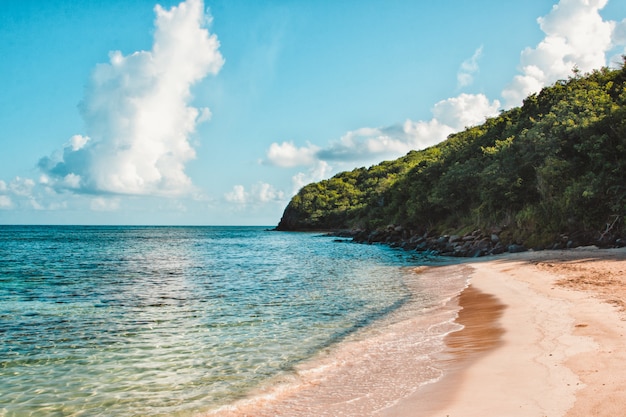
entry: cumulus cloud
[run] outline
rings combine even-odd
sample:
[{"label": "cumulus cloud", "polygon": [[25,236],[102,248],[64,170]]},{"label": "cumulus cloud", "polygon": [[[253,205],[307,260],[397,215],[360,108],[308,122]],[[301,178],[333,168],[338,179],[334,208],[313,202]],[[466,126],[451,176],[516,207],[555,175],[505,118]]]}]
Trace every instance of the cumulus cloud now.
[{"label": "cumulus cloud", "polygon": [[284,142],[280,144],[276,143],[272,143],[266,154],[267,159],[266,160],[268,164],[284,167],[289,167],[305,165],[309,165],[315,162],[315,155],[319,148],[313,145],[309,144],[303,147],[296,147],[293,142]]},{"label": "cumulus cloud", "polygon": [[247,202],[248,196],[243,185],[235,185],[232,190],[224,195],[226,201],[233,203],[240,204],[244,204]]},{"label": "cumulus cloud", "polygon": [[478,63],[479,58],[482,56],[483,47],[481,45],[474,53],[472,57],[464,61],[461,65],[457,73],[457,84],[459,88],[465,87],[471,85],[474,80],[474,74],[478,72],[479,68]]},{"label": "cumulus cloud", "polygon": [[455,130],[461,130],[484,122],[487,117],[491,117],[497,115],[500,104],[499,100],[490,101],[484,94],[461,94],[459,96],[441,101],[435,104],[433,111],[434,119],[445,125],[449,126]]},{"label": "cumulus cloud", "polygon": [[[415,149],[422,149],[440,142],[450,134],[465,128],[482,123],[488,117],[496,116],[500,107],[499,100],[490,101],[484,94],[462,94],[456,97],[440,101],[432,109],[434,117],[428,121],[417,121],[407,120],[402,124],[378,128],[362,128],[347,132],[339,140],[332,142],[325,148],[318,148],[312,145],[299,148],[292,143],[272,144],[266,154],[277,154],[276,149],[286,150],[283,154],[291,156],[282,160],[290,163],[278,166],[315,166],[318,172],[326,174],[331,173],[328,164],[320,166],[320,162],[331,161],[347,162],[366,161],[377,158],[397,157]],[[302,173],[294,180],[294,184],[302,184],[313,176]],[[303,155],[307,157],[296,157]]]},{"label": "cumulus cloud", "polygon": [[18,196],[26,197],[31,195],[34,187],[35,187],[35,182],[31,179],[27,178],[23,178],[18,176],[8,184],[8,190],[12,193]]},{"label": "cumulus cloud", "polygon": [[615,45],[617,50],[614,56],[611,57],[609,65],[613,66],[618,67],[624,62],[622,56],[626,55],[626,19],[623,19],[620,23],[616,24],[612,36],[613,42]]},{"label": "cumulus cloud", "polygon": [[278,190],[273,186],[267,183],[259,182],[251,186],[249,191],[242,185],[235,185],[232,190],[224,195],[225,200],[231,203],[241,205],[256,204],[274,202],[284,202],[285,198],[285,192]]},{"label": "cumulus cloud", "polygon": [[37,183],[32,179],[18,176],[8,182],[0,180],[0,208],[7,209],[24,209],[47,210],[56,210],[68,207],[67,203],[63,200],[64,196],[56,191],[48,185],[46,176],[44,174]]},{"label": "cumulus cloud", "polygon": [[95,197],[91,201],[90,206],[91,210],[96,211],[114,211],[120,209],[120,199],[118,198]]},{"label": "cumulus cloud", "polygon": [[567,78],[575,67],[584,72],[599,68],[606,65],[606,53],[615,46],[614,41],[620,41],[613,36],[620,36],[614,32],[616,23],[612,21],[604,21],[599,13],[609,0],[561,0],[545,17],[541,17],[537,20],[546,37],[534,48],[527,48],[521,53],[520,75],[515,76],[513,80],[502,92],[507,107],[520,105],[525,97],[558,80]]},{"label": "cumulus cloud", "polygon": [[110,52],[109,62],[97,65],[86,88],[85,96],[80,105],[81,114],[85,122],[87,135],[76,135],[71,138],[59,157],[45,157],[40,160],[39,167],[48,176],[50,186],[82,192],[143,195],[176,195],[189,192],[193,188],[191,180],[185,173],[185,164],[196,156],[189,140],[199,122],[210,117],[210,110],[191,107],[191,87],[209,74],[217,74],[224,62],[219,50],[219,43],[215,35],[210,34],[206,27],[210,20],[205,14],[202,0],[188,0],[168,10],[156,5],[154,42],[151,51],[141,51],[125,56],[119,51]]},{"label": "cumulus cloud", "polygon": [[0,195],[0,209],[7,209],[12,207],[13,205],[12,201],[10,197],[6,195]]},{"label": "cumulus cloud", "polygon": [[267,202],[276,201],[283,201],[285,197],[284,192],[276,189],[271,185],[266,183],[259,183],[257,186],[252,188],[252,194],[254,198],[263,203]]},{"label": "cumulus cloud", "polygon": [[306,172],[300,172],[292,177],[292,194],[296,194],[302,187],[310,183],[320,181],[328,177],[332,171],[332,167],[325,161],[319,160]]},{"label": "cumulus cloud", "polygon": [[[536,19],[546,37],[534,48],[527,48],[521,53],[520,74],[514,77],[512,81],[502,92],[506,108],[522,103],[523,98],[560,79],[568,78],[574,68],[587,72],[607,64],[607,53],[614,53],[616,49],[626,46],[626,19],[619,23],[603,20],[599,13],[609,0],[561,0],[546,16]],[[482,94],[460,94],[459,96],[440,101],[432,107],[433,119],[422,121],[407,120],[403,123],[384,127],[366,127],[349,131],[322,149],[310,144],[300,148],[291,142],[273,143],[267,153],[267,160],[275,165],[288,167],[297,166],[313,167],[323,161],[335,161],[340,163],[370,161],[387,157],[397,157],[411,150],[422,149],[445,140],[448,135],[481,123],[487,118],[497,116],[502,107],[499,100],[491,100]],[[470,86],[479,70],[478,62],[484,50],[481,45],[472,56],[461,64],[457,74],[458,87]],[[309,178],[304,172],[293,177],[294,187],[304,185]]]},{"label": "cumulus cloud", "polygon": [[[613,32],[612,37],[614,41],[617,45],[622,45],[622,46],[626,45],[626,19],[624,19],[618,24],[616,24]],[[625,50],[626,52],[626,47]]]}]

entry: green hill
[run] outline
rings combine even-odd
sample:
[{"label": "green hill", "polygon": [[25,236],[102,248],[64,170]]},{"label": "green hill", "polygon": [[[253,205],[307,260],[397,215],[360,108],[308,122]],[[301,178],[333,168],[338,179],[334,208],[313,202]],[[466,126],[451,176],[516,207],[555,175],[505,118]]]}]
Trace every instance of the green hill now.
[{"label": "green hill", "polygon": [[573,236],[579,243],[602,242],[611,245],[621,238],[626,230],[623,220],[626,210],[626,64],[620,69],[602,69],[583,76],[576,72],[567,80],[562,80],[525,99],[522,106],[504,112],[480,125],[452,135],[438,145],[419,151],[412,151],[397,160],[338,174],[329,179],[303,187],[287,206],[277,230],[359,230],[367,233],[393,230],[404,242],[419,236],[464,235],[479,229],[487,236],[495,231],[502,242],[524,244],[528,247],[549,247]]}]

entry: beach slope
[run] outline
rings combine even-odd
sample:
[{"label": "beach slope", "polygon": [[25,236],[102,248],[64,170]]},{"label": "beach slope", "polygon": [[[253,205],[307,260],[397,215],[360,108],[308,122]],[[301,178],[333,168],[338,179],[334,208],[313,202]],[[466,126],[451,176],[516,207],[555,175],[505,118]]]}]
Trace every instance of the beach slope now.
[{"label": "beach slope", "polygon": [[[477,326],[476,320],[486,320],[487,335],[492,339],[495,330],[500,342],[485,340],[492,347],[478,352],[464,352],[455,341],[455,333],[449,336],[448,357],[442,357],[451,371],[447,377],[405,399],[381,413],[386,416],[443,416],[447,417],[498,416],[547,416],[554,417],[611,416],[622,415],[626,402],[626,316],[624,309],[626,297],[626,249],[603,250],[583,248],[569,251],[528,252],[472,262],[471,288],[479,294],[494,296],[504,307],[490,314],[474,314],[472,326]],[[476,305],[466,305],[461,298],[461,304],[468,310],[476,309]]]}]

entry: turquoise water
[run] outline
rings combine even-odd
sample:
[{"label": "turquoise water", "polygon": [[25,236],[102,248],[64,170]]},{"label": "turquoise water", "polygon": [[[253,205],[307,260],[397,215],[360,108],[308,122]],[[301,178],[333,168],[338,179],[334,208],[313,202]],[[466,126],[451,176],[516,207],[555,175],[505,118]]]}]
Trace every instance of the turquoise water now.
[{"label": "turquoise water", "polygon": [[406,303],[410,295],[403,280],[405,266],[418,264],[421,260],[405,252],[378,246],[355,245],[335,242],[333,238],[312,234],[268,232],[259,227],[98,227],[0,226],[0,416],[139,416],[192,415],[233,402],[278,375],[291,372],[295,366]]}]

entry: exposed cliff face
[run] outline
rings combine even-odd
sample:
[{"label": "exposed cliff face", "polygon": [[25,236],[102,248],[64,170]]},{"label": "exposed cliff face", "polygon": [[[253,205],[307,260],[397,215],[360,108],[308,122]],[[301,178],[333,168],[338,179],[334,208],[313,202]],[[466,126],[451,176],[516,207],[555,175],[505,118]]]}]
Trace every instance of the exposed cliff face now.
[{"label": "exposed cliff face", "polygon": [[276,228],[276,230],[281,231],[294,231],[303,229],[303,225],[300,218],[301,217],[296,209],[295,210],[290,203],[286,208],[279,223]]}]

